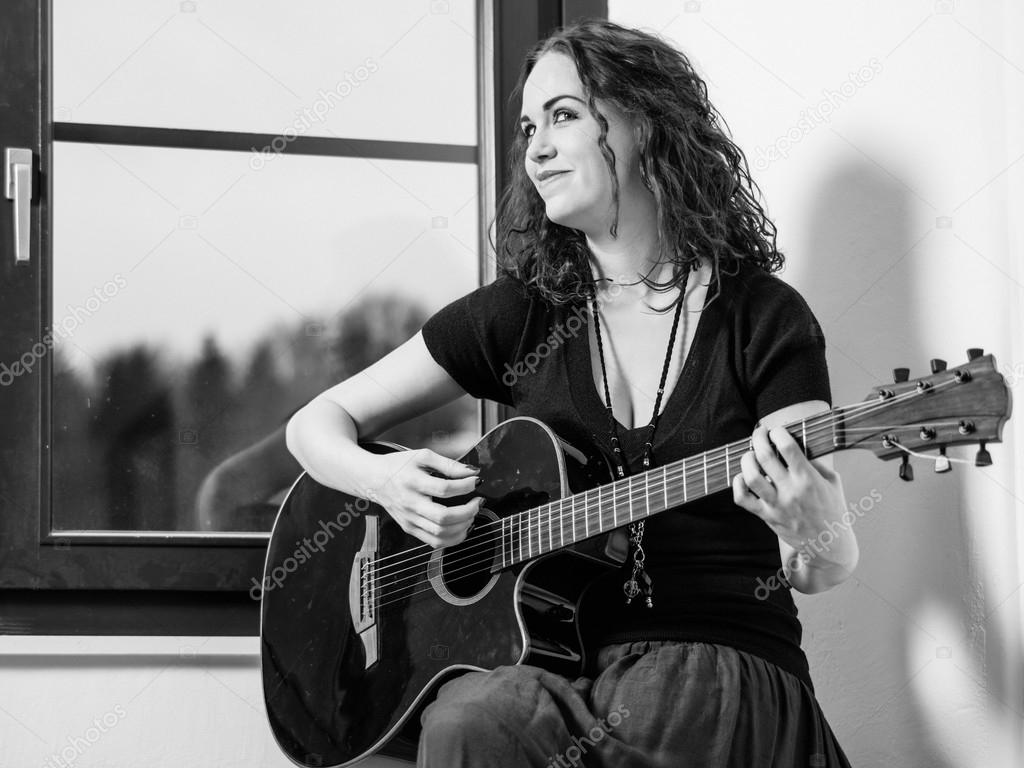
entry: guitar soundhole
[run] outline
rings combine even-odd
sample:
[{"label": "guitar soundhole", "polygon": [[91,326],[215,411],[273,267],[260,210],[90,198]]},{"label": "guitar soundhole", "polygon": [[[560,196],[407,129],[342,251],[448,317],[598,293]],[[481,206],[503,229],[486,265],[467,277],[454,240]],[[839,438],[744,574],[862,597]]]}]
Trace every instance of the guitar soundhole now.
[{"label": "guitar soundhole", "polygon": [[470,598],[483,590],[494,575],[492,568],[497,559],[500,527],[492,517],[479,514],[476,519],[465,540],[459,544],[445,548],[440,569],[445,587],[457,598]]}]

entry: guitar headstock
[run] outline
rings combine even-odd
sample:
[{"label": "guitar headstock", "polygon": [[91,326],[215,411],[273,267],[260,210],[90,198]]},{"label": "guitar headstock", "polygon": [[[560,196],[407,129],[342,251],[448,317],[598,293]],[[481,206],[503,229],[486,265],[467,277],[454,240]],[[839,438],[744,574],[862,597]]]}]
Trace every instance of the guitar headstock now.
[{"label": "guitar headstock", "polygon": [[911,379],[907,368],[894,369],[894,383],[875,387],[862,402],[840,410],[837,428],[837,440],[846,448],[867,448],[884,460],[903,458],[900,474],[904,479],[912,479],[912,472],[907,464],[907,448],[911,451],[938,451],[936,472],[950,468],[945,456],[945,447],[978,442],[979,448],[975,463],[979,466],[992,464],[984,445],[988,442],[1000,442],[1002,426],[1011,415],[1011,394],[1004,378],[996,369],[994,357],[974,348],[968,350],[968,362],[947,370],[945,360],[931,360],[931,375]]}]

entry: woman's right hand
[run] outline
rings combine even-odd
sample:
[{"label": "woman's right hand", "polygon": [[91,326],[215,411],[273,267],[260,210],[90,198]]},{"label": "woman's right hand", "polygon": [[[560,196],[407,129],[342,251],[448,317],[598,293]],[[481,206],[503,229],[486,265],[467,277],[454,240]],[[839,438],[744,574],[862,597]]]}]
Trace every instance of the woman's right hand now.
[{"label": "woman's right hand", "polygon": [[435,548],[457,544],[463,540],[483,502],[483,497],[476,497],[463,504],[448,507],[431,498],[448,498],[471,493],[478,485],[479,469],[473,468],[428,449],[397,451],[386,454],[374,454],[370,464],[369,499],[383,507],[405,532]]}]

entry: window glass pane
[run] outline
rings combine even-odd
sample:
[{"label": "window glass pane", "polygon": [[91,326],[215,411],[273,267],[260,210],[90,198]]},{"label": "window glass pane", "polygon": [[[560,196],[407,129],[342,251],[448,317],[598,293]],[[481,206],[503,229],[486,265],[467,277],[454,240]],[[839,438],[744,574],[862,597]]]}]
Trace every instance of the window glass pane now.
[{"label": "window glass pane", "polygon": [[105,0],[85,3],[74,0],[53,0],[53,116],[55,121],[262,133],[276,135],[323,136],[470,145],[477,145],[476,96],[477,45],[475,1],[471,0],[389,0],[384,4],[353,0],[292,3],[282,1],[253,3],[240,0],[161,2],[154,0]]},{"label": "window glass pane", "polygon": [[[269,530],[280,494],[301,471],[282,444],[261,443],[310,397],[369,364],[415,333],[429,314],[478,285],[478,170],[476,165],[279,155],[257,172],[244,153],[157,148],[55,143],[53,157],[52,327],[55,358],[53,405],[53,528],[58,529],[142,530]],[[475,400],[465,398],[381,436],[411,447],[427,447],[457,457],[480,435]]]}]

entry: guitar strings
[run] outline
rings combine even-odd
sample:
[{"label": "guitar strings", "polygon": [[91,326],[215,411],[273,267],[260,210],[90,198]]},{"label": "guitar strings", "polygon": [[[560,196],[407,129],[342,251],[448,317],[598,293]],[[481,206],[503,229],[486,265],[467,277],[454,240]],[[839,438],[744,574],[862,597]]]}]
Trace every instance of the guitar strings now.
[{"label": "guitar strings", "polygon": [[[493,572],[502,570],[506,565],[496,568],[497,562],[495,542],[493,536],[482,537],[477,535],[469,547],[458,553],[458,556],[450,560],[446,561],[442,567],[444,568],[443,575],[445,577],[466,576],[471,574],[474,569],[478,569],[481,565],[485,566],[479,570]],[[372,584],[365,584],[365,589],[369,589],[375,587],[383,591],[383,587],[378,583],[384,579],[390,577],[397,579],[396,583],[388,586],[392,588],[393,593],[395,588],[405,588],[398,576],[403,571],[392,571],[385,572],[383,568],[379,569],[374,568],[368,575]],[[421,561],[408,569],[416,572],[405,578],[406,582],[410,577],[415,581],[422,577],[423,554],[413,559]],[[679,491],[674,491],[671,493],[673,500],[667,503],[666,509],[676,505],[681,501],[685,503],[686,499],[686,494],[680,499]],[[708,475],[709,479],[713,478],[716,484],[726,479],[724,474],[712,467],[712,469]],[[538,530],[537,541],[538,555],[542,554],[543,544],[543,537],[540,531],[540,523],[538,519]],[[532,525],[527,532],[527,537],[530,550],[532,550],[534,540],[533,536]],[[599,516],[600,521],[598,529],[598,534],[604,533],[605,514]],[[550,528],[550,516],[549,519],[549,530],[548,532],[549,544],[554,550],[553,539]],[[621,527],[613,520],[609,522],[611,528]],[[648,482],[646,490],[642,492],[645,495],[650,494],[650,485]],[[422,592],[432,591],[431,587],[427,586]],[[520,536],[519,545],[522,553],[522,536]],[[564,539],[561,538],[561,528],[560,530],[560,538],[561,542],[560,546],[564,545]],[[522,559],[530,559],[533,557],[532,552],[527,557]],[[662,488],[667,498],[668,494],[667,489]],[[380,570],[380,576],[372,571]],[[504,551],[502,548],[502,556],[504,564]],[[721,462],[716,469],[721,469]],[[696,467],[692,474],[697,474]],[[408,596],[413,596],[418,593],[413,593]],[[868,411],[868,408],[863,408],[864,411]],[[906,425],[897,425],[902,428]],[[689,469],[686,474],[691,474]],[[504,546],[504,539],[501,544]],[[912,395],[917,393],[907,393]],[[701,472],[703,472],[703,467],[701,467]],[[655,486],[657,490],[657,480]],[[484,554],[483,558],[479,557]],[[454,567],[461,565],[461,567]]]},{"label": "guitar strings", "polygon": [[[491,521],[475,528],[472,532],[477,533],[501,524],[504,521],[513,521],[517,523],[523,523],[523,517],[544,507],[572,498],[571,496],[529,509],[514,513],[497,521]],[[686,457],[687,459],[672,463],[681,465],[672,469],[668,469],[666,473],[669,477],[676,478],[681,470],[685,470],[686,474],[695,473],[702,473],[704,464],[696,465],[692,468],[684,467],[684,463],[694,457]],[[382,570],[384,561],[410,554],[418,550],[426,550],[435,551],[428,545],[424,544],[378,560],[376,564],[378,570]],[[626,479],[624,478],[610,484],[616,486],[610,494],[613,499],[612,503],[617,505],[620,501],[623,494],[630,495],[630,490],[625,487],[629,484],[618,485]],[[746,439],[730,444],[730,448],[734,446],[738,448],[744,444],[748,447],[744,450],[749,450],[750,440]],[[808,434],[815,433],[820,434],[822,430],[818,425],[808,427]],[[591,493],[595,493],[600,496],[596,489],[589,489],[573,496],[585,496]],[[707,464],[709,470],[716,468],[720,462],[713,460]],[[579,502],[585,506],[593,503],[596,499],[584,499]],[[558,513],[561,518],[567,514],[574,514],[572,510],[563,510]],[[734,457],[730,457],[730,464],[741,455],[741,451],[738,450]],[[397,563],[388,563],[388,568],[397,565],[401,565],[404,560]],[[607,497],[601,497],[598,501],[598,506],[602,502],[607,501]],[[465,540],[458,545],[452,546],[464,546],[468,541]],[[825,417],[826,422],[832,419]],[[631,495],[636,496],[635,491]],[[524,526],[528,528],[532,526]],[[461,554],[465,554],[464,550]]]},{"label": "guitar strings", "polygon": [[[828,425],[833,419],[833,413],[830,411],[822,414],[809,417],[807,433],[816,437],[829,430]],[[514,517],[525,515],[547,505],[541,505],[538,507],[521,511],[508,516],[498,521],[491,521],[484,525],[475,528],[474,531],[479,531],[489,526],[499,524],[504,520],[509,520]],[[750,449],[751,442],[749,438],[728,444],[729,449],[734,448],[741,449],[735,454],[735,458],[741,455],[742,451]],[[386,560],[392,559],[412,552],[416,549],[433,549],[430,545],[422,544],[417,547],[399,552],[377,561],[378,565],[382,563]],[[660,469],[664,469],[674,464],[681,465],[677,468],[668,470],[671,475],[675,476],[684,463],[695,457],[686,457],[686,459],[679,460]],[[612,503],[617,503],[618,496],[627,490],[623,487],[615,487],[614,494],[616,501]],[[703,470],[704,463],[700,463],[699,468],[696,464],[693,468],[686,468],[687,472]],[[590,489],[573,495],[578,496],[594,493],[598,489]],[[717,464],[717,459],[713,459],[708,465],[709,469],[713,467]],[[625,480],[625,477],[610,484],[617,486]],[[734,456],[729,456],[729,463],[731,464]],[[591,503],[588,499],[581,502],[585,504]],[[868,406],[874,405],[874,403],[864,403]],[[742,448],[745,444],[746,448]],[[464,540],[461,544],[465,544]]]},{"label": "guitar strings", "polygon": [[[495,545],[498,544],[493,537],[483,536],[471,539],[474,543],[466,550],[459,551],[455,557],[445,558],[443,562],[444,576],[469,575],[464,573],[468,568],[472,568],[488,561],[492,561],[486,569],[494,572],[493,565],[498,565]],[[512,563],[522,562],[545,553],[549,553],[565,547],[564,539],[559,535],[559,542],[556,546],[549,523],[548,528],[548,547],[545,551],[541,551],[543,547],[543,535],[538,534],[538,538],[534,538],[532,527],[528,534],[531,551],[536,540],[537,555],[530,554]],[[406,561],[415,560],[422,561],[395,572],[380,573],[374,577],[378,582],[391,577],[397,577],[402,573],[413,571],[406,579],[411,578],[418,579],[423,573],[418,569],[423,565],[422,558],[429,558],[436,550],[432,550],[428,553],[423,553]],[[670,499],[665,509],[669,509],[681,503],[686,503],[686,497],[680,490],[672,490],[665,493]],[[601,518],[608,524],[607,528],[599,527],[596,536],[627,525],[630,521],[620,523],[613,520],[606,520],[608,513],[602,513]],[[709,486],[713,480],[715,484],[725,481],[729,475],[717,471],[713,472],[708,471]],[[660,481],[656,481],[642,496],[657,494]],[[461,563],[469,563],[459,568],[452,567]],[[520,543],[519,548],[521,552],[527,548]],[[932,458],[924,454],[915,454],[925,458]],[[507,565],[501,565],[497,570],[503,570]],[[652,486],[655,489],[653,494],[649,491]],[[973,463],[966,460],[957,460],[966,463]],[[396,587],[400,585],[396,583],[388,586]],[[576,541],[581,541],[590,537],[584,537]],[[482,560],[478,555],[486,555]],[[901,444],[894,443],[897,447]]]},{"label": "guitar strings", "polygon": [[[453,576],[464,572],[469,568],[479,565],[481,561],[480,555],[486,553],[485,561],[497,561],[494,556],[496,540],[489,529],[486,535],[481,536],[479,532],[492,528],[495,524],[503,521],[492,521],[487,524],[474,529],[475,536],[471,537],[468,548],[465,540],[458,545],[463,547],[458,557],[444,562],[444,576]],[[435,550],[427,545],[422,546],[391,555],[388,559],[403,555],[407,556],[411,554],[417,549],[430,550],[407,558],[399,563],[389,564],[385,567],[380,565],[384,558],[372,567],[369,576],[374,582],[373,586],[379,586],[379,582],[387,578],[397,578],[404,570],[395,571],[394,566],[413,560],[420,560],[421,562],[406,569],[416,571],[415,578],[422,576],[420,569],[425,554],[428,558]],[[892,398],[882,401],[871,401],[848,407],[843,412],[844,416],[862,416],[889,405],[897,399],[904,399],[929,392],[923,391],[912,390]],[[536,525],[527,525],[524,532],[521,525],[517,543],[522,554],[524,533],[527,547],[532,551],[535,541],[539,556],[544,545],[543,536],[540,531],[541,520],[538,515],[538,521]],[[836,413],[831,409],[829,412],[809,418],[807,434],[817,437],[821,435],[823,431],[822,427],[824,422],[828,422],[830,427]],[[635,498],[645,498],[651,496],[651,482],[646,482],[644,488],[639,493],[633,492],[633,488],[614,488],[612,504],[617,505],[620,501],[620,491],[626,493],[631,507]],[[534,513],[545,506],[549,507],[548,534],[548,543],[552,548],[554,544],[551,528],[552,518],[554,514],[553,506],[557,502],[561,508],[565,499],[559,499],[540,507],[515,513],[502,520],[509,520],[515,517],[522,518],[525,514]],[[726,473],[720,471],[726,463],[724,459],[708,462],[707,475],[709,486],[713,477],[716,485],[726,479]],[[660,486],[664,494],[668,496],[679,497],[680,491],[669,492],[658,483],[668,483],[670,477],[677,480],[681,468],[677,468],[664,474],[665,480],[655,480],[653,487],[657,490]],[[894,425],[890,426],[858,427],[846,427],[843,431],[877,431],[887,429],[905,429],[908,425]],[[687,482],[692,474],[699,477],[704,475],[704,464],[690,468],[685,466],[685,462],[680,462]],[[600,513],[598,517],[598,530],[594,535],[604,533],[606,514]],[[614,517],[614,508],[613,517],[608,521],[611,530],[627,523],[618,524]],[[558,514],[560,524],[567,511],[559,509]],[[559,530],[560,548],[564,543],[564,538],[561,534],[562,530],[561,524]],[[667,508],[674,506],[686,496],[684,491],[682,499],[678,499],[674,502],[670,502]],[[468,565],[457,568],[451,567],[468,561]],[[737,441],[741,444],[750,445],[750,440]],[[535,540],[533,532],[534,526],[539,529]],[[935,426],[958,423],[956,422],[943,422]],[[936,386],[944,386],[955,382],[954,380]],[[489,562],[485,570],[492,571],[492,567]],[[532,553],[522,560],[533,558]],[[388,585],[393,588],[399,586],[396,584]],[[727,464],[731,466],[731,459]],[[806,443],[811,443],[809,438]]]},{"label": "guitar strings", "polygon": [[[506,520],[518,519],[520,533],[525,530],[527,542],[525,542],[531,551],[534,539],[532,529],[533,525],[521,525],[523,517],[536,512],[546,506],[550,508],[557,503],[561,507],[565,499],[558,499],[553,502],[534,508],[517,512],[498,521],[491,521],[474,529],[474,533],[479,534],[482,530],[490,534],[490,529]],[[687,484],[692,476],[702,477],[704,473],[704,463],[690,467],[685,467],[685,460],[681,460],[673,463],[683,465],[663,473],[667,479],[677,480],[681,471],[685,474]],[[621,496],[625,493],[625,499],[629,501],[631,507],[634,498],[643,498],[650,495],[650,483],[646,483],[646,488],[636,492],[630,487],[615,487],[612,497],[612,505],[618,505],[622,500]],[[385,578],[397,574],[389,572],[385,574],[383,562],[384,560],[414,553],[417,549],[432,552],[436,550],[425,544],[378,560],[374,567],[379,574],[378,578]],[[488,535],[487,537],[476,536],[471,538],[470,548],[466,547],[467,541],[465,540],[458,545],[464,547],[458,554],[464,559],[476,542],[482,544],[486,549],[490,550],[493,544],[493,538]],[[862,416],[872,412],[888,403],[892,403],[896,398],[891,398],[885,401],[874,401],[856,405],[862,412],[852,414],[856,416]],[[820,417],[813,417],[817,422],[806,431],[818,438],[826,429],[822,429],[823,422],[831,422],[834,414],[830,411]],[[716,471],[726,464],[723,453],[723,458],[712,460],[708,465],[709,481],[713,472],[717,483],[723,479],[723,475]],[[904,425],[880,426],[861,428],[846,428],[846,431],[879,431],[877,430],[907,428],[905,424]],[[605,516],[602,512],[597,519],[599,523],[597,532],[592,535],[598,535],[604,532],[604,520]],[[896,397],[905,398],[922,394],[913,390]],[[567,510],[561,510],[557,513],[561,521],[567,513]],[[396,563],[388,563],[387,568],[401,565],[403,561]],[[541,549],[542,537],[538,532],[538,549]],[[750,439],[737,442],[750,446]],[[583,499],[584,506],[590,504],[592,500]],[[419,555],[408,559],[419,559],[425,552],[419,553]],[[600,499],[598,503],[599,510],[601,504],[608,499]],[[611,528],[618,527],[613,519]],[[595,489],[584,492],[583,496]],[[732,464],[732,456],[727,463]],[[549,509],[549,518],[553,515]],[[538,516],[538,528],[541,521]],[[655,480],[656,487],[660,481]],[[525,560],[534,555],[530,554]],[[589,512],[585,513],[589,519]],[[570,515],[575,513],[568,511]],[[522,534],[518,538],[523,539]],[[521,552],[523,547],[519,546]],[[458,561],[453,559],[453,563]]]},{"label": "guitar strings", "polygon": [[[379,602],[377,607],[382,607],[391,603],[410,599],[418,595],[435,592],[433,588],[429,583],[417,591],[413,591],[407,595],[400,595],[390,600]],[[466,560],[473,560],[468,565],[452,570],[446,568],[442,573],[443,577],[452,577],[457,573],[466,571],[468,569],[472,568],[480,563],[480,559],[463,557],[462,559],[453,562],[466,562]],[[685,500],[679,498],[679,492],[673,491],[671,495],[674,499],[667,508],[671,508],[672,506],[676,506],[679,502]],[[491,567],[486,566],[475,571],[480,573],[489,571],[493,573],[500,572],[501,568],[494,572]],[[898,397],[912,396],[919,394],[924,394],[924,392],[910,391]],[[876,409],[870,407],[862,409],[863,413],[858,415],[863,415]],[[857,428],[860,429],[868,429],[877,431],[879,429],[893,428],[894,427],[875,427],[871,428]],[[957,424],[960,422],[940,422],[936,425],[943,424],[948,424],[950,425]],[[911,428],[906,425],[898,425],[894,428]],[[423,575],[421,571],[416,574],[416,579],[418,579]],[[893,402],[894,398],[891,398],[884,402],[889,403]],[[717,479],[722,479],[723,475],[718,474]],[[397,590],[391,589],[390,592],[394,594]],[[463,576],[472,575],[474,571],[470,571],[470,573]],[[868,406],[873,406],[875,403],[869,403]],[[380,587],[382,594],[384,589]],[[394,585],[385,585],[389,587]],[[530,510],[526,510],[528,513]],[[599,531],[601,534],[603,531]]]}]

